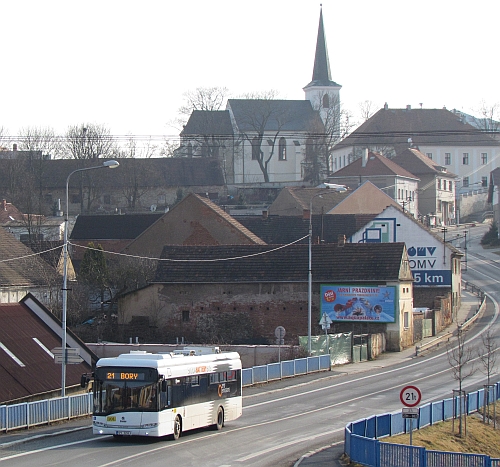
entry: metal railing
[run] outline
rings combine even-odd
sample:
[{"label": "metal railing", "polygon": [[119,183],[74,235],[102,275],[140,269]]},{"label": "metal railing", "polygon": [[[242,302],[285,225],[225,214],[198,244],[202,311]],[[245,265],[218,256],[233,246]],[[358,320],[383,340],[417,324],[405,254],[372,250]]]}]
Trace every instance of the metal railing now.
[{"label": "metal railing", "polygon": [[[462,281],[462,288],[465,290],[478,296],[479,304],[475,312],[472,317],[460,325],[460,329],[464,330],[474,323],[482,314],[486,306],[486,294],[478,287],[474,284],[466,281]],[[425,343],[415,347],[415,355],[417,356],[426,351],[439,347],[443,343],[447,343],[454,334],[450,331]]]},{"label": "metal railing", "polygon": [[[0,405],[0,433],[12,430],[32,427],[89,415],[92,413],[93,403],[93,397],[92,393],[81,394],[10,405]],[[306,374],[314,372],[330,370],[330,355],[324,355],[304,358],[248,368],[242,370],[242,377],[243,387]]]},{"label": "metal railing", "polygon": [[[381,442],[378,438],[408,433],[410,429],[410,420],[404,419],[400,410],[394,413],[377,415],[350,423],[345,427],[344,450],[351,462],[362,464],[369,467],[395,467],[412,465],[414,467],[450,467],[463,466],[486,467],[500,467],[500,459],[490,458],[488,455],[433,451],[417,446],[411,446]],[[459,406],[463,402],[463,398],[455,397],[420,406],[416,429],[453,418],[460,410]],[[500,381],[488,389],[488,393],[483,389],[467,394],[465,398],[465,410],[467,416],[484,406],[486,400],[493,401],[500,399]]]}]

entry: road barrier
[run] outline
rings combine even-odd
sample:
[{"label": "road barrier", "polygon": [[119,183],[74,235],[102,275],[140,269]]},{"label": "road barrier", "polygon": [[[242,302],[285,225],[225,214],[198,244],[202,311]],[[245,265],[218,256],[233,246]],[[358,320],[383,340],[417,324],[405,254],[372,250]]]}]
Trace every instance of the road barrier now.
[{"label": "road barrier", "polygon": [[[0,405],[0,432],[5,432],[17,429],[23,429],[55,422],[90,415],[93,407],[93,397],[92,393],[81,394],[10,405]],[[276,363],[248,368],[242,370],[242,376],[243,386],[250,386],[254,384],[270,382],[270,381],[302,375],[314,372],[330,370],[330,355],[321,355]]]},{"label": "road barrier", "polygon": [[[475,322],[482,314],[486,306],[486,295],[481,289],[472,283],[466,281],[462,281],[462,288],[478,296],[479,304],[473,316],[465,322],[459,325],[461,330],[465,330]],[[415,355],[418,356],[424,352],[438,347],[443,343],[447,343],[453,335],[453,332],[448,332],[443,335],[415,347]]]},{"label": "road barrier", "polygon": [[[398,467],[403,466],[424,467],[455,467],[459,466],[488,467],[500,467],[500,459],[495,459],[483,454],[473,454],[433,451],[417,446],[411,446],[381,442],[378,438],[408,433],[412,429],[418,429],[453,418],[454,414],[460,413],[460,403],[464,402],[463,398],[455,397],[420,406],[419,417],[414,424],[416,427],[410,428],[410,420],[403,418],[401,411],[393,413],[372,416],[349,423],[345,429],[344,450],[351,462],[358,463],[368,467]],[[485,405],[485,388],[465,395],[465,411],[467,416]],[[489,388],[488,401],[494,401],[500,399],[500,381]]]}]

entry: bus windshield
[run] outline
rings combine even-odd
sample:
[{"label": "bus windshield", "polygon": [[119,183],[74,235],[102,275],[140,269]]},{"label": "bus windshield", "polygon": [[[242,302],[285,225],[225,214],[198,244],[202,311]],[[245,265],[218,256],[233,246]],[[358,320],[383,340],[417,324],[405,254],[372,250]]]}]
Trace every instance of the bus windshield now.
[{"label": "bus windshield", "polygon": [[94,414],[107,414],[115,412],[130,411],[154,411],[158,410],[158,377],[152,374],[145,374],[143,368],[141,373],[128,369],[125,373],[122,368],[117,372],[112,369],[100,368],[96,371],[94,389]]}]

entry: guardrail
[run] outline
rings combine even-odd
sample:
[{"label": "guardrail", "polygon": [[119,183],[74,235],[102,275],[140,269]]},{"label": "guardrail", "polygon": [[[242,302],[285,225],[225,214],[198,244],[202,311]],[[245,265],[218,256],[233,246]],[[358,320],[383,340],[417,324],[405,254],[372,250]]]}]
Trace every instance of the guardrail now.
[{"label": "guardrail", "polygon": [[[0,405],[0,432],[49,424],[54,422],[91,415],[93,405],[93,395],[89,393],[81,394],[10,405]],[[275,380],[297,376],[314,372],[330,370],[330,355],[322,355],[275,363],[243,369],[242,374],[243,386],[250,386],[254,384],[269,382]]]},{"label": "guardrail", "polygon": [[321,371],[325,371],[330,370],[331,366],[330,355],[324,355],[285,361],[259,366],[255,366],[251,368],[243,369],[242,374],[242,379],[243,387],[251,386],[255,384],[266,383],[272,381],[306,374]]},{"label": "guardrail", "polygon": [[[460,325],[460,328],[463,330],[467,329],[472,324],[480,317],[486,306],[486,295],[480,288],[473,284],[465,281],[462,281],[462,287],[466,290],[468,290],[472,293],[477,294],[480,300],[480,304],[476,310],[473,316],[468,320]],[[453,332],[448,332],[434,339],[421,345],[417,345],[415,348],[415,356],[417,356],[423,352],[440,346],[444,341],[448,342],[451,337],[453,336]]]},{"label": "guardrail", "polygon": [[0,432],[5,432],[16,429],[27,428],[50,423],[89,415],[92,411],[93,402],[91,393],[85,393],[76,395],[10,405],[6,405],[0,406]]},{"label": "guardrail", "polygon": [[[411,446],[382,442],[377,439],[400,434],[408,433],[410,429],[410,420],[401,418],[403,413],[399,412],[377,415],[350,423],[345,427],[344,450],[351,462],[363,464],[368,467],[395,466],[431,467],[435,466],[446,467],[467,466],[482,467],[500,467],[500,460],[481,454],[473,454],[433,451],[417,446]],[[451,419],[456,414],[460,412],[459,404],[464,402],[462,398],[455,397],[420,406],[416,430],[435,423]],[[467,416],[485,405],[485,400],[494,401],[500,399],[500,381],[489,389],[487,399],[484,388],[470,393],[465,396],[465,411]]]}]

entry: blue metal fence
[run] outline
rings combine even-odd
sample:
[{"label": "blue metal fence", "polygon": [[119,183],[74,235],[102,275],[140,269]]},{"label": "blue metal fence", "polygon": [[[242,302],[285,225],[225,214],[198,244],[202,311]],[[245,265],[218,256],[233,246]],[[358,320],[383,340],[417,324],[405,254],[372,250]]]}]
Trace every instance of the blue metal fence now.
[{"label": "blue metal fence", "polygon": [[[92,393],[75,395],[18,404],[0,406],[0,432],[23,428],[28,428],[38,425],[49,424],[53,422],[89,415],[92,413]],[[243,386],[247,386],[319,371],[325,371],[330,369],[330,355],[318,356],[286,361],[243,369],[242,374]]]},{"label": "blue metal fence", "polygon": [[327,353],[326,355],[317,356],[285,361],[282,362],[248,368],[242,370],[242,382],[244,387],[255,385],[255,384],[264,383],[285,378],[307,374],[320,371],[325,371],[330,369],[330,357]]},{"label": "blue metal fence", "polygon": [[[500,467],[500,459],[493,459],[486,455],[432,451],[422,447],[380,442],[378,438],[410,432],[410,419],[403,419],[401,411],[396,413],[377,415],[349,423],[345,429],[345,435],[344,450],[351,461],[370,467],[398,467],[402,466],[425,467]],[[450,419],[459,412],[460,399],[456,397],[420,406],[418,422],[413,424],[413,429],[419,429],[435,423]],[[484,388],[466,395],[465,401],[465,413],[469,415],[484,406],[486,400]],[[489,401],[495,401],[500,399],[500,381],[490,388]]]}]

